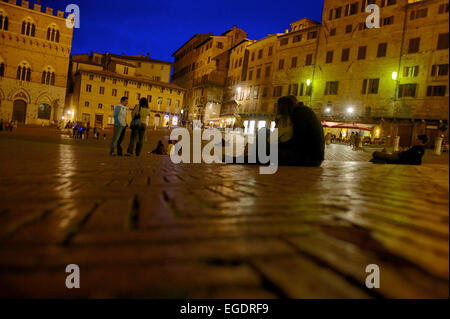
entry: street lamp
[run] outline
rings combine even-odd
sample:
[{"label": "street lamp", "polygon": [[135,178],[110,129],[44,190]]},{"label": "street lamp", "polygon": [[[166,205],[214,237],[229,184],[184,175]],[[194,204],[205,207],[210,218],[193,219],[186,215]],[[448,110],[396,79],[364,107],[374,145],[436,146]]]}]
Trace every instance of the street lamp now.
[{"label": "street lamp", "polygon": [[396,72],[392,72],[392,80],[396,81],[398,76],[398,73]]},{"label": "street lamp", "polygon": [[309,79],[307,79],[306,84],[308,86],[312,85],[311,84],[311,80]]},{"label": "street lamp", "polygon": [[326,113],[330,113],[331,112],[331,108],[329,107],[328,106],[325,110]]},{"label": "street lamp", "polygon": [[353,107],[349,107],[347,110],[347,113],[350,115],[354,113],[354,108]]}]

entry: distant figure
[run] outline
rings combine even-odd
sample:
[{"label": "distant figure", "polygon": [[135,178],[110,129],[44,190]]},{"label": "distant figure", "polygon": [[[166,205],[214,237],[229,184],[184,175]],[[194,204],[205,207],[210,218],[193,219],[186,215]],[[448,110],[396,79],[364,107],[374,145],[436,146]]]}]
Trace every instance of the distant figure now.
[{"label": "distant figure", "polygon": [[418,136],[414,146],[408,150],[391,153],[388,153],[385,149],[381,152],[373,152],[373,159],[370,161],[376,164],[388,164],[411,165],[422,165],[422,160],[425,153],[425,146],[428,142],[428,137],[429,136],[425,135]]},{"label": "distant figure", "polygon": [[162,141],[160,140],[158,143],[158,144],[155,150],[152,151],[151,154],[162,155],[166,155],[166,150]]},{"label": "distant figure", "polygon": [[327,147],[329,145],[331,145],[332,141],[332,135],[331,133],[327,133],[325,139]]},{"label": "distant figure", "polygon": [[[126,130],[127,124],[127,111],[129,110],[128,105],[128,97],[122,97],[120,103],[114,107],[114,131],[112,140],[110,148],[110,155],[113,156],[115,155],[120,156],[123,156],[121,144],[124,138]],[[116,147],[117,149],[117,154],[114,154]]]},{"label": "distant figure", "polygon": [[73,129],[73,136],[71,137],[76,138],[77,136],[78,125],[76,124],[74,124]]},{"label": "distant figure", "polygon": [[12,120],[10,123],[9,127],[9,131],[12,132],[14,127],[15,127],[15,121]]},{"label": "distant figure", "polygon": [[354,132],[352,132],[350,138],[349,137],[350,144],[354,150],[355,147],[355,144],[356,136]]},{"label": "distant figure", "polygon": [[150,112],[148,104],[148,100],[145,98],[141,98],[139,102],[139,107],[137,107],[133,110],[132,115],[133,120],[130,126],[132,131],[130,139],[130,143],[127,152],[126,156],[132,156],[134,151],[135,151],[136,156],[140,156],[143,147],[144,141],[144,136],[147,129],[147,125],[141,119],[145,119],[149,116]]},{"label": "distant figure", "polygon": [[90,122],[88,122],[86,127],[85,129],[86,139],[90,138],[89,137],[90,129]]}]

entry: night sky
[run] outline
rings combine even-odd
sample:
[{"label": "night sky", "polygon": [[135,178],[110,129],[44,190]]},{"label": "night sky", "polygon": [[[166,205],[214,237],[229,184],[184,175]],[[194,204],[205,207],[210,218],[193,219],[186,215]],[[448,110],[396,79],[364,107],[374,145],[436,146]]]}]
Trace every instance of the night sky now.
[{"label": "night sky", "polygon": [[243,0],[217,1],[195,0],[86,0],[41,0],[41,5],[64,11],[67,5],[73,3],[80,7],[81,15],[81,28],[74,31],[72,54],[88,53],[92,51],[103,52],[107,51],[118,54],[145,54],[150,53],[151,58],[169,61],[173,61],[172,54],[196,33],[207,33],[211,32],[215,35],[219,35],[236,24],[240,28],[247,32],[250,39],[260,39],[271,33],[283,32],[290,27],[288,23],[307,17],[317,21],[321,21],[323,0]]}]

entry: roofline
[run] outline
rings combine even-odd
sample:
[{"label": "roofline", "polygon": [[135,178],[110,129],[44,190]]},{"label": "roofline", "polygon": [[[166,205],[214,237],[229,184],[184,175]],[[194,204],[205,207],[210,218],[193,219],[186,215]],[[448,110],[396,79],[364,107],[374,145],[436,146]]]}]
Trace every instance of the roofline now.
[{"label": "roofline", "polygon": [[278,38],[281,34],[282,33],[278,33],[276,34],[272,34],[265,37],[259,40],[257,40],[250,44],[249,47],[262,41],[273,37],[277,37]]},{"label": "roofline", "polygon": [[322,24],[313,26],[303,29],[294,31],[295,32],[290,32],[282,34],[278,36],[279,38],[287,36],[294,34],[296,34],[300,32],[310,31],[315,28],[319,28],[320,30],[321,25]]},{"label": "roofline", "polygon": [[254,41],[246,38],[244,39],[240,42],[235,45],[228,50],[229,51],[233,50],[235,48],[245,42],[250,42]]},{"label": "roofline", "polygon": [[317,24],[321,24],[321,23],[315,20],[305,17],[304,17],[300,19],[290,23],[290,25],[291,25],[302,20],[308,20]]},{"label": "roofline", "polygon": [[173,58],[178,52],[179,51],[183,48],[193,39],[197,36],[204,35],[210,36],[208,35],[210,34],[196,34],[194,35],[180,47],[172,54]]},{"label": "roofline", "polygon": [[121,79],[124,79],[134,81],[151,84],[157,86],[163,86],[182,91],[187,91],[186,89],[172,83],[160,82],[154,81],[144,78],[126,76],[111,72],[107,71],[91,70],[85,70],[81,69],[76,72],[76,74],[85,72],[88,73],[93,73],[101,75],[109,76],[114,77]]},{"label": "roofline", "polygon": [[160,60],[150,58],[145,56],[141,58],[134,56],[130,56],[120,55],[108,52],[104,54],[106,55],[104,56],[109,55],[116,58],[127,60],[144,61],[160,63],[172,65],[175,63],[171,62]]}]

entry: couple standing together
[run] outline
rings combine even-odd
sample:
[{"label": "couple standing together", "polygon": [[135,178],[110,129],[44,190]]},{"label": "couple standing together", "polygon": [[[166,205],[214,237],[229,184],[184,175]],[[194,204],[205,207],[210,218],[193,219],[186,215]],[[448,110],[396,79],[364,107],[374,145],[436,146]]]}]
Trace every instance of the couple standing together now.
[{"label": "couple standing together", "polygon": [[[127,120],[127,115],[128,111],[132,110],[132,121],[129,127],[132,131],[126,156],[133,156],[134,152],[138,157],[141,154],[143,146],[144,138],[147,127],[145,123],[150,112],[147,98],[140,98],[139,105],[132,109],[128,107],[128,97],[122,97],[120,103],[114,107],[114,131],[110,149],[110,156],[123,156],[121,144],[125,136],[126,128],[128,127]],[[116,147],[117,149],[117,153],[115,153]]]}]

